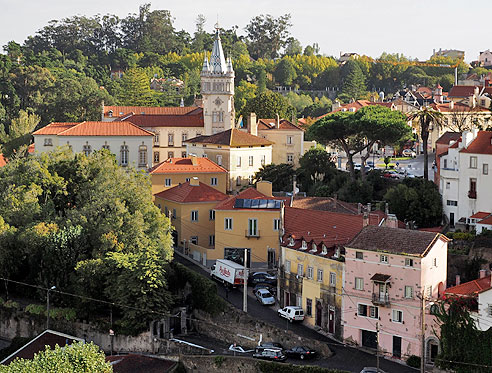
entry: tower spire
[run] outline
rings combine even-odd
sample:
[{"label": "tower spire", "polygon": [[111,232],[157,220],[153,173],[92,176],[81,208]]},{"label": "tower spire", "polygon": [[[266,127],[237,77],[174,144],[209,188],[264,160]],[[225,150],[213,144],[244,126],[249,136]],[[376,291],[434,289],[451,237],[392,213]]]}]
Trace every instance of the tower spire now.
[{"label": "tower spire", "polygon": [[216,36],[213,47],[212,52],[210,59],[211,71],[212,73],[221,74],[225,74],[227,68],[223,50],[221,43],[220,34],[220,30],[218,22],[215,25],[216,32]]}]

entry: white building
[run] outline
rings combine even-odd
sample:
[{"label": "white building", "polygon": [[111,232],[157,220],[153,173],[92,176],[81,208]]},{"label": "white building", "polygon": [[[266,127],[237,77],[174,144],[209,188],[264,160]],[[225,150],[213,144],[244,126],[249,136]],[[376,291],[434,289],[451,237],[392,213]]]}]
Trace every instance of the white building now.
[{"label": "white building", "polygon": [[480,52],[478,62],[479,60],[479,65],[484,67],[491,66],[492,66],[492,53],[488,48],[486,51]]},{"label": "white building", "polygon": [[492,132],[475,130],[469,131],[464,131],[460,140],[452,142],[447,152],[441,155],[440,168],[440,178],[439,189],[443,199],[444,213],[449,220],[451,228],[457,224],[461,226],[472,225],[472,229],[477,221],[474,215],[479,212],[492,211],[492,176],[489,172],[489,167],[492,163]]},{"label": "white building", "polygon": [[48,152],[59,146],[68,146],[76,153],[84,153],[87,155],[94,151],[102,149],[107,149],[115,155],[119,165],[124,166],[132,166],[139,169],[148,169],[151,165],[151,159],[149,159],[149,153],[152,148],[152,141],[154,134],[141,128],[129,122],[83,122],[79,123],[52,123],[38,130],[33,133],[36,153],[41,153]]}]

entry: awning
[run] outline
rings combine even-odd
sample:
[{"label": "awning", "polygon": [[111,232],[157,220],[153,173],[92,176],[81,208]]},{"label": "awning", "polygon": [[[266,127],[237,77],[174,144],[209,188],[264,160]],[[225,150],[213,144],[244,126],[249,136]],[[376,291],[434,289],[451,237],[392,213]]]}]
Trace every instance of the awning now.
[{"label": "awning", "polygon": [[371,280],[377,282],[384,282],[382,283],[388,282],[391,276],[389,275],[376,273],[376,274],[371,277]]}]

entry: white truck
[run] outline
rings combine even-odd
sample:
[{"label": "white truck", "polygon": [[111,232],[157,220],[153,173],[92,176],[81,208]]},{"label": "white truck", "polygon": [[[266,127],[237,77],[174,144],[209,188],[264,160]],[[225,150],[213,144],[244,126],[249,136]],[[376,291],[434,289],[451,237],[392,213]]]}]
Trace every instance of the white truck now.
[{"label": "white truck", "polygon": [[231,284],[233,287],[245,284],[244,283],[244,267],[230,260],[222,259],[217,259],[215,264],[212,266],[210,274],[212,278],[214,278],[221,282]]}]

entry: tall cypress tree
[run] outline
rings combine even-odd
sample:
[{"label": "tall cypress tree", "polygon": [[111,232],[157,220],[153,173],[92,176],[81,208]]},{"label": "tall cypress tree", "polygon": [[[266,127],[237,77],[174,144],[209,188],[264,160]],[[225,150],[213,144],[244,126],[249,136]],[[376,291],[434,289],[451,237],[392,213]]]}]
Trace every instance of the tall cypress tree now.
[{"label": "tall cypress tree", "polygon": [[344,98],[356,100],[361,98],[366,95],[367,89],[365,83],[365,77],[359,65],[353,60],[348,60],[344,68],[346,72],[343,84],[342,91],[342,95],[345,96]]},{"label": "tall cypress tree", "polygon": [[150,83],[149,79],[145,73],[141,68],[132,68],[127,70],[121,80],[121,85],[118,94],[118,100],[120,105],[137,106],[153,106],[155,103],[150,87]]}]

